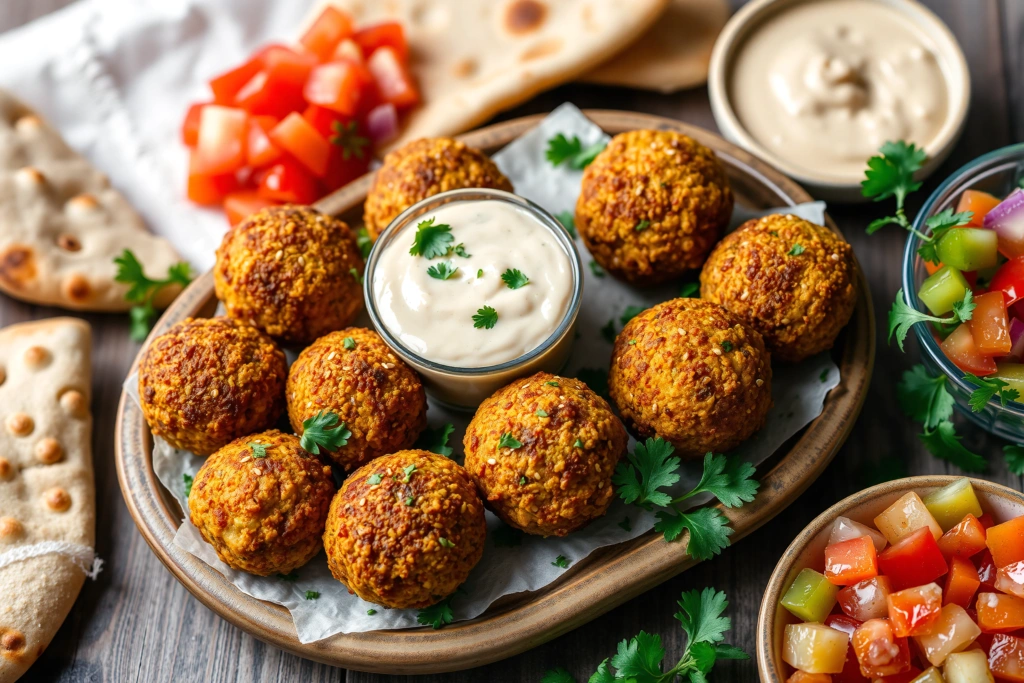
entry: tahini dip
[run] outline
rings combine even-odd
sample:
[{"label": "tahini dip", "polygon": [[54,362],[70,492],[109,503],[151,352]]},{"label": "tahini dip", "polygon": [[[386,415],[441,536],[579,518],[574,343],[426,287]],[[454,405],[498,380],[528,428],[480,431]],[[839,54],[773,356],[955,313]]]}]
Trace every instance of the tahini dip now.
[{"label": "tahini dip", "polygon": [[[373,273],[372,294],[381,323],[409,350],[424,359],[455,368],[477,368],[497,365],[515,360],[538,348],[554,334],[567,315],[574,292],[574,276],[570,257],[551,230],[524,208],[507,201],[484,199],[445,203],[411,221],[389,240],[378,257]],[[432,227],[449,226],[448,254],[430,257],[411,253],[419,227],[432,220]],[[450,269],[456,270],[445,279],[440,278]]]},{"label": "tahini dip", "polygon": [[905,139],[929,150],[949,115],[949,88],[934,45],[909,17],[876,0],[817,0],[785,7],[754,30],[743,40],[732,63],[729,96],[740,123],[761,146],[804,172],[856,180],[862,177],[866,161],[885,141]]}]

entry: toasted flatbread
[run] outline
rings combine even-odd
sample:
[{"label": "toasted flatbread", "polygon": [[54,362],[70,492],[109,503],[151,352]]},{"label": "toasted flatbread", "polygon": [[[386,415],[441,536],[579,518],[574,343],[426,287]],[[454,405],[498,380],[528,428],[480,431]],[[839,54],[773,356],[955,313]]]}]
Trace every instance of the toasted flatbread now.
[{"label": "toasted flatbread", "polygon": [[[116,266],[112,260],[126,248],[134,252],[151,278],[165,278],[168,268],[180,259],[170,243],[149,233],[141,217],[120,193],[111,187],[109,179],[65,143],[60,134],[20,101],[0,89],[0,289],[11,296],[32,303],[93,311],[126,311],[133,305],[123,299],[128,286],[115,282]],[[181,290],[170,286],[160,292],[158,305],[168,302]]]},{"label": "toasted flatbread", "polygon": [[19,678],[47,647],[75,601],[93,558],[95,527],[94,481],[91,457],[90,370],[90,330],[87,324],[71,317],[18,324],[0,330],[0,568],[0,683],[9,683]]}]

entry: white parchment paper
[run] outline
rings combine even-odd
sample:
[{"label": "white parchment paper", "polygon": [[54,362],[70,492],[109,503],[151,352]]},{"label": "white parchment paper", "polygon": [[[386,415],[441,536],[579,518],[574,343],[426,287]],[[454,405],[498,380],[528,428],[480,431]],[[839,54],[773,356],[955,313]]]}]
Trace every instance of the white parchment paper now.
[{"label": "white parchment paper", "polygon": [[[499,596],[540,589],[572,569],[570,568],[598,548],[629,540],[649,531],[655,523],[654,513],[614,501],[606,516],[564,539],[493,532],[504,526],[493,514],[487,512],[488,539],[482,560],[451,603],[457,621],[479,616]],[[323,552],[297,571],[298,579],[292,583],[276,577],[257,577],[231,569],[220,560],[187,518],[176,533],[175,544],[203,560],[227,577],[241,591],[260,599],[276,602],[291,610],[299,640],[306,644],[339,633],[418,627],[416,610],[386,610],[351,595],[330,575]],[[582,172],[552,167],[543,159],[546,140],[560,131],[571,137],[577,134],[586,145],[606,136],[572,104],[559,107],[537,127],[514,142],[493,157],[522,195],[557,213],[574,207]],[[839,383],[839,371],[826,352],[796,366],[773,365],[773,406],[765,427],[736,452],[757,466],[820,413],[825,395]],[[585,263],[584,299],[579,320],[580,334],[565,373],[571,376],[586,367],[605,372],[608,370],[612,346],[599,331],[613,318],[617,331],[622,327],[618,319],[626,307],[633,305],[646,307],[677,296],[679,285],[638,291],[608,276],[597,277],[586,264],[591,259],[581,241],[576,241]],[[184,508],[188,502],[184,495],[183,474],[195,475],[204,459],[183,451],[176,451],[158,438],[153,457],[157,478],[176,495]],[[462,438],[471,415],[449,410],[431,401],[427,418],[434,429],[448,421],[456,426],[449,444],[455,448],[455,458],[462,462]],[[822,224],[825,210],[823,202],[802,205],[786,210]],[[686,463],[678,489],[683,493],[700,479],[700,464]],[[749,208],[737,206],[733,218],[733,226],[755,215]],[[125,390],[137,399],[137,375],[126,380]],[[568,571],[552,563],[560,554],[572,562]],[[495,539],[512,538],[515,545],[496,545]],[[319,592],[317,600],[304,599],[307,591]]]}]

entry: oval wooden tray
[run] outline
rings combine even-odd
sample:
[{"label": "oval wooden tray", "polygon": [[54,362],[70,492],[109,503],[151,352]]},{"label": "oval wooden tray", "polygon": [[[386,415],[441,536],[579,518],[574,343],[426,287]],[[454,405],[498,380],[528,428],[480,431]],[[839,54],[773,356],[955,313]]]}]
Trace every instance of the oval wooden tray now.
[{"label": "oval wooden tray", "polygon": [[[175,499],[159,484],[151,465],[152,437],[135,402],[122,394],[118,411],[115,457],[120,485],[129,510],[148,544],[177,579],[207,607],[256,638],[307,658],[360,671],[401,674],[453,671],[487,664],[522,652],[573,629],[694,565],[681,543],[668,543],[652,532],[631,541],[598,550],[542,590],[502,598],[479,617],[435,630],[427,628],[337,635],[312,644],[300,644],[287,609],[245,595],[209,566],[171,543],[183,515]],[[735,510],[723,510],[735,531],[733,542],[751,533],[794,501],[822,472],[850,433],[866,396],[875,354],[874,316],[866,283],[861,275],[855,314],[833,350],[842,381],[827,397],[822,414],[760,467],[762,487],[755,501]],[[681,131],[715,150],[726,166],[738,202],[758,209],[791,205],[812,200],[803,189],[751,155],[711,133],[674,120],[628,112],[588,111],[587,115],[610,134],[641,128]],[[216,306],[211,273],[206,273],[185,290],[155,325],[151,338],[187,316],[211,316]],[[319,202],[320,209],[348,220],[351,225],[361,224],[361,208],[372,179],[367,175]],[[466,143],[491,153],[541,121],[538,115],[489,126],[461,137]],[[828,227],[838,230],[829,217]]]}]

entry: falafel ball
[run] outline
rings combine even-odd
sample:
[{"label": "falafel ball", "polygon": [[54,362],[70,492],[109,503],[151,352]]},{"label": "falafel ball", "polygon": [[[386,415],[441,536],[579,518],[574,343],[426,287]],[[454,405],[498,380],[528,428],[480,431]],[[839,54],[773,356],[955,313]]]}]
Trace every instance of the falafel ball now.
[{"label": "falafel ball", "polygon": [[486,529],[483,504],[467,472],[449,458],[420,450],[404,450],[377,459],[358,469],[347,478],[331,504],[323,541],[332,575],[362,599],[390,608],[420,608],[432,605],[455,591],[466,579],[483,554]]},{"label": "falafel ball", "polygon": [[198,455],[208,455],[237,438],[273,426],[285,408],[284,391],[287,371],[285,357],[272,340],[254,327],[227,317],[188,318],[153,340],[140,360],[138,389],[142,412],[154,435],[162,437],[173,447],[190,451]]},{"label": "falafel ball", "polygon": [[285,346],[302,346],[327,333],[350,325],[363,306],[361,279],[364,265],[354,234],[344,222],[305,206],[287,205],[264,208],[230,229],[218,249],[214,272],[215,292],[231,317],[251,323]]},{"label": "falafel ball", "polygon": [[790,362],[796,362],[830,348],[841,330],[850,320],[856,301],[856,265],[852,248],[844,239],[826,227],[816,225],[794,215],[771,215],[748,221],[721,241],[709,257],[700,275],[702,298],[719,304],[743,319],[763,336],[766,346],[775,358]]},{"label": "falafel ball", "polygon": [[674,131],[637,130],[616,135],[584,172],[575,214],[577,230],[597,262],[616,277],[637,285],[652,285],[672,279],[700,266],[728,223],[732,213],[734,200],[725,169],[713,151],[689,137]]},{"label": "falafel ball", "polygon": [[319,552],[328,512],[335,490],[330,467],[302,448],[298,438],[275,429],[239,438],[219,450],[208,458],[195,477],[188,498],[190,518],[205,540],[212,545],[220,559],[235,569],[262,576],[279,573],[286,574],[308,562]]},{"label": "falafel ball", "polygon": [[639,314],[628,323],[615,341],[609,378],[610,394],[627,424],[641,437],[660,437],[672,443],[681,457],[698,458],[709,452],[724,452],[733,449],[762,427],[772,403],[770,357],[759,334],[735,316],[716,304],[697,299],[680,298],[661,303]]},{"label": "falafel ball", "polygon": [[386,155],[365,201],[364,222],[370,237],[376,239],[401,212],[425,198],[450,190],[466,188],[488,188],[513,192],[512,185],[490,158],[478,150],[452,138],[424,138],[412,142]]},{"label": "falafel ball", "polygon": [[289,370],[287,385],[287,403],[289,419],[297,434],[302,435],[304,421],[322,411],[335,413],[351,433],[346,446],[327,453],[335,462],[350,471],[377,457],[411,447],[426,425],[426,395],[418,375],[393,353],[376,332],[361,328],[348,328],[324,336],[302,351]]},{"label": "falafel ball", "polygon": [[614,496],[611,478],[620,457],[624,454],[628,438],[624,427],[606,401],[580,381],[542,372],[516,381],[501,389],[482,403],[467,429],[464,441],[466,466],[493,511],[509,525],[531,534],[564,536],[605,513]]}]

